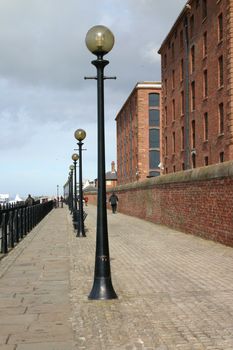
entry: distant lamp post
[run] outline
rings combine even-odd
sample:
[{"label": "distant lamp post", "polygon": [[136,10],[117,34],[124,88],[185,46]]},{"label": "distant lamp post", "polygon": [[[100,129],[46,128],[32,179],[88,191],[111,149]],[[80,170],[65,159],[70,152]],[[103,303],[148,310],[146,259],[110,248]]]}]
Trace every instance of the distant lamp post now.
[{"label": "distant lamp post", "polygon": [[56,207],[59,207],[59,185],[57,185],[57,198]]},{"label": "distant lamp post", "polygon": [[83,142],[81,142],[85,139],[86,135],[86,132],[82,129],[77,129],[74,134],[75,138],[78,140],[79,154],[79,213],[78,228],[77,237],[86,237],[85,232],[83,216],[83,198],[82,179],[82,148]]},{"label": "distant lamp post", "polygon": [[74,204],[73,217],[74,227],[77,228],[78,215],[77,208],[77,175],[76,177],[77,162],[79,158],[78,154],[74,153],[72,156],[72,159],[74,163]]},{"label": "distant lamp post", "polygon": [[[110,30],[107,27],[100,25],[91,28],[86,35],[86,44],[88,49],[97,56],[96,60],[92,61],[92,64],[97,68],[97,77],[93,78],[97,80],[97,97],[98,119],[98,190],[97,213],[96,251],[95,262],[95,273],[93,286],[88,298],[97,300],[116,299],[117,295],[114,290],[111,279],[110,258],[109,253],[108,232],[107,221],[106,198],[105,160],[105,142],[104,119],[104,79],[117,79],[114,77],[110,78],[104,77],[104,68],[110,62],[103,59],[103,56],[111,50],[114,44],[114,36]],[[87,79],[94,79],[92,78],[84,78]]]},{"label": "distant lamp post", "polygon": [[73,188],[73,176],[74,166],[72,165],[71,164],[69,168],[70,170],[70,210],[72,214],[73,212],[74,205],[73,201],[74,197]]}]

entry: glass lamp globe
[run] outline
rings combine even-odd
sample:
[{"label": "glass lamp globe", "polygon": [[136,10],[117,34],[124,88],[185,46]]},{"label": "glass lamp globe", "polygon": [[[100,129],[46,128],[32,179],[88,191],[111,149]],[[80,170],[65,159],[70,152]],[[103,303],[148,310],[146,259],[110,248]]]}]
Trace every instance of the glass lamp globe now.
[{"label": "glass lamp globe", "polygon": [[77,161],[79,158],[78,154],[74,153],[72,156],[72,160],[75,161]]},{"label": "glass lamp globe", "polygon": [[104,55],[108,53],[113,48],[115,39],[113,33],[106,27],[102,25],[97,25],[93,27],[87,32],[86,39],[86,45],[87,47],[93,54],[98,55]]},{"label": "glass lamp globe", "polygon": [[83,141],[85,139],[86,135],[86,134],[85,130],[81,129],[77,129],[74,134],[75,138],[79,141]]}]

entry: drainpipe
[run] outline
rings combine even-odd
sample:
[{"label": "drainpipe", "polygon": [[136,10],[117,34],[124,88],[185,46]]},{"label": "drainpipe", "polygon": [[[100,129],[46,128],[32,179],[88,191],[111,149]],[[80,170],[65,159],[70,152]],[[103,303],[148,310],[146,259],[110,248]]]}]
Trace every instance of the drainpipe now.
[{"label": "drainpipe", "polygon": [[189,67],[189,37],[188,18],[189,17],[185,16],[184,21],[184,53],[185,51],[184,60],[184,78],[185,80],[184,85],[185,103],[184,136],[184,160],[185,170],[190,168],[190,114],[189,116],[190,110],[190,88]]}]

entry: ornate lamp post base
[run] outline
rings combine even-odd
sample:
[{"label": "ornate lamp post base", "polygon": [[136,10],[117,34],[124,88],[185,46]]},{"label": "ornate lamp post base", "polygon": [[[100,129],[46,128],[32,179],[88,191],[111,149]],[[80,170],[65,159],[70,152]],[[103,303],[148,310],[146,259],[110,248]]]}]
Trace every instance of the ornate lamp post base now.
[{"label": "ornate lamp post base", "polygon": [[118,299],[117,294],[116,294],[112,285],[111,277],[95,277],[92,289],[88,297],[88,299],[93,300],[101,300]]}]

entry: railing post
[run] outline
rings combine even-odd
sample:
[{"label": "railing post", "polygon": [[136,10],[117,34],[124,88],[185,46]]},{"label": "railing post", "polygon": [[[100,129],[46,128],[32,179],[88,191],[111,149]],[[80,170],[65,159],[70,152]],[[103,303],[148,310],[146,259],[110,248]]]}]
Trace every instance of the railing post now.
[{"label": "railing post", "polygon": [[29,222],[29,226],[28,224],[29,228],[29,233],[32,229],[32,207],[29,207],[28,210]]},{"label": "railing post", "polygon": [[12,249],[14,246],[14,239],[13,224],[13,211],[10,211],[9,214],[9,221],[8,219],[9,227],[9,244]]},{"label": "railing post", "polygon": [[27,206],[25,209],[26,223],[26,235],[29,231],[29,209]]},{"label": "railing post", "polygon": [[7,235],[7,220],[6,213],[3,213],[2,222],[2,253],[5,254],[8,252],[8,248]]},{"label": "railing post", "polygon": [[20,232],[19,234],[20,229],[19,220],[19,213],[20,209],[16,209],[14,212],[13,227],[14,227],[13,231],[14,235],[14,240],[17,244],[19,241],[19,236]]},{"label": "railing post", "polygon": [[23,236],[26,235],[26,208],[23,208]]},{"label": "railing post", "polygon": [[22,239],[23,235],[23,208],[20,208],[19,211],[18,215],[19,217],[19,239]]}]

